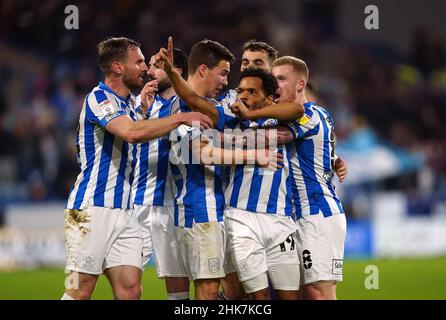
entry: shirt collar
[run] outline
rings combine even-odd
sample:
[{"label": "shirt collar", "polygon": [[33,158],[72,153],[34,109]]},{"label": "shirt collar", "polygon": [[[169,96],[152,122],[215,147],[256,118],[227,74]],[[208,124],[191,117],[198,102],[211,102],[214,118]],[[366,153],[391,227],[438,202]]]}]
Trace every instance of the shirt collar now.
[{"label": "shirt collar", "polygon": [[305,109],[306,108],[307,108],[313,105],[315,105],[315,103],[310,101],[311,102],[308,102],[303,105]]},{"label": "shirt collar", "polygon": [[120,96],[116,93],[104,83],[102,81],[100,82],[99,83],[99,88],[106,91],[111,93],[127,104],[128,104],[130,97],[131,99],[131,94],[130,94],[125,98]]}]

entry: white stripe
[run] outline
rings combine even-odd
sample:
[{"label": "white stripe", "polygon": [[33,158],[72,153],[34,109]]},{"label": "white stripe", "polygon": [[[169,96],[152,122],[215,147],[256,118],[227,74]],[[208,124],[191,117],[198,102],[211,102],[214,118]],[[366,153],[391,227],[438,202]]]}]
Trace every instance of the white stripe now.
[{"label": "white stripe", "polygon": [[178,226],[183,227],[185,226],[185,213],[184,206],[178,206],[178,215],[179,213],[178,220]]},{"label": "white stripe", "polygon": [[281,182],[280,182],[278,195],[277,204],[277,211],[276,213],[280,215],[285,215],[286,197],[287,190],[286,188],[287,178],[290,174],[289,165],[287,157],[287,151],[285,146],[281,149],[283,149],[283,160],[284,166],[282,170],[281,178]]},{"label": "white stripe", "polygon": [[208,216],[209,221],[217,221],[217,216],[215,208],[216,208],[215,187],[215,179],[217,179],[215,176],[215,167],[213,166],[204,166],[205,191],[206,201],[206,205]]},{"label": "white stripe", "polygon": [[[274,172],[270,169],[266,168],[265,169],[259,168],[259,174],[261,170],[262,171],[263,171],[262,181],[259,193],[258,202],[257,200],[256,212],[266,213],[268,203],[271,192],[272,186],[272,181],[274,176]],[[250,193],[251,195],[251,191],[250,189]]]},{"label": "white stripe", "polygon": [[[239,196],[237,201],[238,207],[239,208],[246,208],[247,206],[250,192],[250,188],[254,172],[254,166],[252,165],[245,165],[243,168],[243,174],[241,186],[239,193]],[[229,183],[233,183],[232,180],[233,180],[231,176],[231,182]]]},{"label": "white stripe", "polygon": [[148,165],[147,180],[146,189],[144,195],[144,203],[148,202],[147,205],[153,204],[156,185],[157,175],[158,161],[159,151],[158,153],[159,145],[158,139],[155,139],[148,142]]},{"label": "white stripe", "polygon": [[172,207],[174,204],[174,194],[173,187],[172,174],[170,164],[168,164],[167,167],[167,175],[165,187],[164,200],[164,205],[167,206]]}]

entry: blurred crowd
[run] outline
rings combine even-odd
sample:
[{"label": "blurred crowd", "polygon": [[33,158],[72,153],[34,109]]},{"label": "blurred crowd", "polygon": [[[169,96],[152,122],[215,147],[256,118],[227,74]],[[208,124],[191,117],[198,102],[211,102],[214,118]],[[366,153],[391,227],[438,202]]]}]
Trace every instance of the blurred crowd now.
[{"label": "blurred crowd", "polygon": [[[326,106],[334,116],[338,140],[342,141],[359,127],[371,126],[379,136],[409,152],[423,153],[432,179],[425,187],[434,190],[446,190],[446,142],[446,134],[442,119],[446,119],[446,78],[445,43],[432,29],[421,28],[412,35],[412,51],[404,56],[391,47],[347,42],[336,34],[336,20],[330,8],[325,6],[304,6],[298,20],[287,11],[287,7],[274,5],[272,1],[259,0],[212,1],[212,9],[204,7],[201,1],[113,1],[75,1],[80,13],[79,30],[65,30],[64,1],[46,0],[35,6],[33,1],[19,1],[5,0],[0,5],[0,206],[12,201],[39,201],[57,199],[65,199],[78,172],[75,153],[75,133],[83,98],[102,79],[96,63],[96,43],[108,36],[129,36],[141,42],[143,51],[147,58],[166,42],[167,36],[173,35],[175,46],[187,52],[194,43],[204,38],[216,40],[228,47],[239,58],[242,44],[252,38],[268,42],[279,50],[280,55],[290,54],[306,60],[310,69],[310,82],[314,85],[318,103]],[[395,183],[409,192],[416,192],[418,178],[414,175]],[[237,59],[230,76],[232,84],[236,83],[240,61]]]}]

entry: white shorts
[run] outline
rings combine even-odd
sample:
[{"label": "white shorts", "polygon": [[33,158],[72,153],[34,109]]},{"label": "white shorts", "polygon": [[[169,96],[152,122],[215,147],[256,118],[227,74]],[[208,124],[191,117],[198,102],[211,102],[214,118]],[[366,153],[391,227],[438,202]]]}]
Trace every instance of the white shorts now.
[{"label": "white shorts", "polygon": [[302,268],[301,267],[303,284],[308,284],[320,281],[342,281],[343,269],[344,244],[346,235],[346,219],[345,214],[336,214],[329,217],[324,217],[321,213],[300,218],[296,221],[297,229],[296,238],[297,236],[297,245]]},{"label": "white shorts", "polygon": [[[235,208],[229,208],[225,210],[225,224],[229,242],[231,249],[234,263],[241,282],[245,282],[255,278],[267,271],[273,284],[284,283],[288,283],[287,288],[282,287],[274,289],[289,290],[298,290],[300,285],[299,260],[295,244],[295,236],[296,226],[293,220],[289,217],[280,216],[272,214],[254,213]],[[273,269],[275,270],[281,266],[288,266],[286,270],[294,270],[295,274],[274,272],[269,272]],[[268,287],[267,280],[262,288],[257,288],[258,290]],[[278,278],[284,277],[286,281]],[[294,267],[289,268],[290,265]]]},{"label": "white shorts", "polygon": [[71,209],[65,210],[65,229],[66,259],[66,272],[72,271],[96,275],[100,274],[106,269],[123,265],[130,265],[143,269],[142,249],[143,243],[141,229],[132,210],[120,209],[115,209],[91,206],[83,210]]},{"label": "white shorts", "polygon": [[225,276],[224,263],[225,258],[226,238],[223,222],[212,221],[207,223],[197,223],[193,222],[192,228],[176,227],[178,239],[180,245],[182,258],[185,263],[185,269],[190,280],[223,278]]},{"label": "white shorts", "polygon": [[143,243],[143,253],[144,265],[148,262],[152,255],[155,259],[157,274],[158,278],[169,277],[185,277],[187,276],[181,256],[180,249],[177,239],[172,207],[152,206],[143,206],[135,205],[134,210],[142,229],[144,242]]}]

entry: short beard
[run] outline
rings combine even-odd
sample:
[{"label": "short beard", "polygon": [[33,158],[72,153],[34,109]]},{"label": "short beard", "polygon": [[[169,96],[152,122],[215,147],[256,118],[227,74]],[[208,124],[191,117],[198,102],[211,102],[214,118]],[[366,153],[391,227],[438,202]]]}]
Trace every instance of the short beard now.
[{"label": "short beard", "polygon": [[131,91],[133,92],[142,90],[145,84],[140,85],[138,80],[139,78],[139,77],[134,81],[126,76],[124,76],[122,82],[123,80],[124,85]]},{"label": "short beard", "polygon": [[158,94],[161,94],[167,90],[172,87],[172,86],[171,82],[167,79],[163,79],[165,80],[159,82],[158,85]]}]

